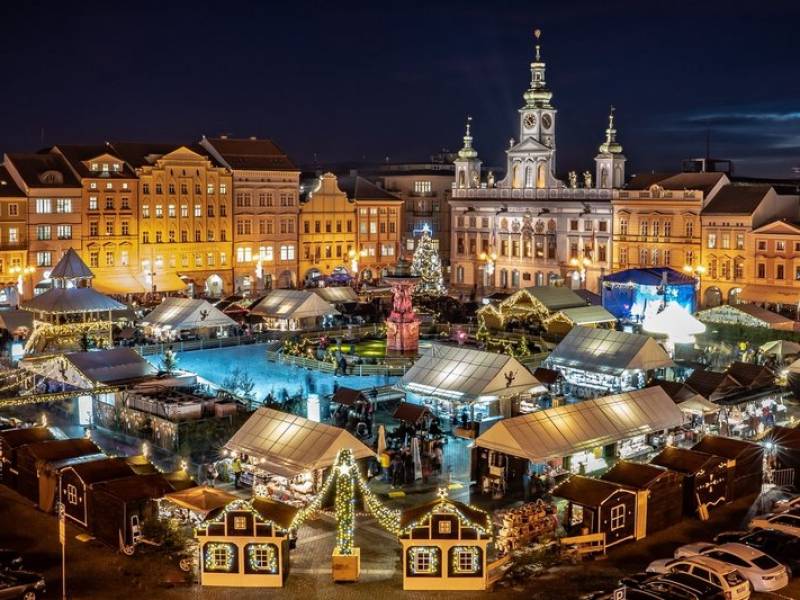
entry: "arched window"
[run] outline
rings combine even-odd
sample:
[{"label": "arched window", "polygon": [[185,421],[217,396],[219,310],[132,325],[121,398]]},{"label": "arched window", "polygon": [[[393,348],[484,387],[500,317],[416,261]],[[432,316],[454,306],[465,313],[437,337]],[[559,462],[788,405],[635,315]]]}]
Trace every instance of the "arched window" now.
[{"label": "arched window", "polygon": [[463,169],[459,171],[458,187],[461,188],[467,187],[465,185],[465,179],[466,179],[465,175],[465,171]]},{"label": "arched window", "polygon": [[460,265],[456,267],[456,279],[457,283],[461,284],[464,283],[464,267]]},{"label": "arched window", "polygon": [[608,172],[607,168],[603,167],[601,170],[601,177],[600,186],[601,188],[605,188],[609,187],[608,184]]},{"label": "arched window", "polygon": [[623,183],[622,170],[620,166],[616,166],[614,170],[614,179],[613,183],[614,187],[622,187]]},{"label": "arched window", "polygon": [[534,171],[532,165],[528,164],[525,168],[525,187],[530,188],[534,187]]},{"label": "arched window", "polygon": [[522,187],[522,183],[521,178],[520,169],[519,165],[515,163],[512,168],[512,188],[518,188]]},{"label": "arched window", "polygon": [[500,271],[500,286],[504,288],[508,288],[508,271],[504,269]]},{"label": "arched window", "polygon": [[512,273],[511,286],[514,288],[518,288],[520,284],[520,275],[519,271],[513,269]]},{"label": "arched window", "polygon": [[544,274],[541,272],[537,272],[535,275],[535,279],[534,279],[536,287],[537,286],[543,286],[544,284]]},{"label": "arched window", "polygon": [[539,163],[538,169],[536,187],[541,189],[546,187],[546,171],[547,167],[545,162]]}]

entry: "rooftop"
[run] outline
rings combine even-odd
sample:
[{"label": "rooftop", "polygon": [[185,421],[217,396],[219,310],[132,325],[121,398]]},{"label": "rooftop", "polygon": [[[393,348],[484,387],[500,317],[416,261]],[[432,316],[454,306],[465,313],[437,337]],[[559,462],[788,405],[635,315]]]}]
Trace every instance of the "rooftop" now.
[{"label": "rooftop", "polygon": [[614,464],[612,468],[602,475],[601,479],[631,488],[642,489],[646,488],[663,475],[668,472],[665,468],[650,464],[621,460]]},{"label": "rooftop", "polygon": [[773,188],[768,185],[756,185],[748,186],[728,184],[722,187],[702,210],[701,215],[719,214],[736,215],[751,215],[770,192]]},{"label": "rooftop", "polygon": [[80,189],[81,185],[66,162],[61,156],[54,154],[31,154],[16,153],[7,155],[7,159],[11,163],[27,186],[31,188],[73,188]]},{"label": "rooftop", "polygon": [[206,138],[205,141],[212,146],[220,156],[227,167],[233,170],[275,170],[295,172],[299,170],[284,152],[271,139],[243,138],[245,139],[221,137],[217,138]]},{"label": "rooftop", "polygon": [[657,185],[667,191],[697,190],[702,191],[704,195],[708,195],[726,174],[718,172],[686,173],[679,173],[650,173],[634,174],[625,186],[625,190],[647,190],[653,185]]},{"label": "rooftop", "polygon": [[0,197],[7,198],[24,198],[26,197],[25,193],[21,190],[13,179],[5,166],[0,165]]},{"label": "rooftop", "polygon": [[370,181],[363,177],[356,175],[354,176],[340,176],[337,181],[339,189],[346,194],[349,199],[356,200],[390,200],[401,201],[401,198],[376,185]]},{"label": "rooftop", "polygon": [[552,495],[565,499],[579,505],[588,506],[598,506],[622,488],[617,484],[599,479],[587,477],[579,475],[574,475],[553,490]]}]

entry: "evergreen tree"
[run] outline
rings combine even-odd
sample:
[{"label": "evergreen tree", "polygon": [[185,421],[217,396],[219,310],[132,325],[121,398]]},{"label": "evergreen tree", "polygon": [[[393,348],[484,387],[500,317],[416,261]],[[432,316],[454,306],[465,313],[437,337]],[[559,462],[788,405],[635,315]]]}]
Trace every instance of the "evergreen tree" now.
[{"label": "evergreen tree", "polygon": [[429,229],[426,227],[423,231],[413,255],[411,270],[413,275],[422,278],[415,288],[415,294],[419,295],[436,297],[445,295],[446,291],[443,281],[441,261],[438,252],[433,244]]}]

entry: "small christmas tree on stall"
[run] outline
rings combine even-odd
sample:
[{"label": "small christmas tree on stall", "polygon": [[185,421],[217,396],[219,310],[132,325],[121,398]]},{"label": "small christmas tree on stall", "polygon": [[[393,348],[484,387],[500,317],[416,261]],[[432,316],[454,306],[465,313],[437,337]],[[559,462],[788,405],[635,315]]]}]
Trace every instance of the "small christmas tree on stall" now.
[{"label": "small christmas tree on stall", "polygon": [[446,289],[443,283],[441,262],[438,251],[433,244],[429,228],[425,226],[420,237],[412,259],[411,271],[413,275],[421,278],[415,289],[415,295],[438,297],[446,294]]}]

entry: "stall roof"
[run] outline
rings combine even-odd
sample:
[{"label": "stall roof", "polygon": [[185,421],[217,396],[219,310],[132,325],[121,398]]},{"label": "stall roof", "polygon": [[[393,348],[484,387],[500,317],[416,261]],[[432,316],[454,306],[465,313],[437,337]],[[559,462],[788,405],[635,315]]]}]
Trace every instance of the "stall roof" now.
[{"label": "stall roof", "polygon": [[26,445],[25,449],[36,459],[49,462],[62,460],[87,455],[99,454],[102,453],[101,449],[91,440],[84,438],[71,438],[73,439],[43,441]]},{"label": "stall roof", "polygon": [[[551,312],[555,312],[566,308],[583,307],[587,304],[586,300],[567,287],[545,286],[533,286],[524,288],[525,291],[538,300]],[[517,291],[512,297],[518,293]]]},{"label": "stall roof", "polygon": [[233,326],[237,323],[204,299],[168,297],[143,318],[143,324],[155,327],[166,328],[174,330],[207,328],[226,327]]},{"label": "stall roof", "polygon": [[90,279],[94,277],[93,273],[74,249],[69,247],[58,262],[51,271],[51,278],[56,279]]},{"label": "stall roof", "polygon": [[455,509],[460,512],[471,522],[485,528],[488,524],[488,517],[487,513],[477,508],[467,504],[447,498],[438,498],[434,500],[418,506],[407,509],[402,511],[400,519],[400,525],[402,529],[412,524],[418,522],[444,505],[448,508]]},{"label": "stall roof", "polygon": [[703,396],[710,399],[715,393],[723,387],[738,387],[738,384],[730,379],[725,373],[715,372],[702,369],[695,369],[685,382],[686,386]]},{"label": "stall roof", "polygon": [[287,529],[291,526],[297,514],[300,510],[299,508],[267,498],[258,497],[254,497],[251,502],[253,508],[264,520],[273,522],[280,527]]},{"label": "stall roof", "polygon": [[150,473],[148,474],[137,474],[112,480],[99,482],[92,485],[93,490],[104,492],[125,502],[146,499],[160,498],[173,489],[169,482],[159,473]]},{"label": "stall roof", "polygon": [[226,444],[226,448],[238,453],[244,453],[257,460],[260,467],[267,471],[286,476],[293,476],[303,472],[326,468],[334,464],[339,451],[343,449],[351,449],[355,460],[375,456],[374,452],[348,432],[339,428],[268,408],[259,408],[243,425]]},{"label": "stall roof", "polygon": [[353,406],[359,402],[369,402],[362,390],[358,390],[346,387],[341,387],[336,390],[331,399],[331,402],[348,406]]},{"label": "stall roof", "polygon": [[20,310],[11,310],[7,311],[0,311],[0,328],[6,329],[11,335],[15,335],[16,332],[21,329],[26,329],[30,332],[33,331],[33,315],[30,311]]},{"label": "stall roof", "polygon": [[165,494],[164,498],[177,505],[190,511],[207,514],[213,511],[224,507],[233,501],[237,500],[237,496],[231,494],[223,490],[205,486],[197,486]]},{"label": "stall roof", "polygon": [[147,293],[153,290],[134,273],[130,271],[123,271],[100,278],[96,278],[93,282],[93,288],[102,293],[111,294],[134,294]]},{"label": "stall roof", "polygon": [[357,303],[359,299],[358,296],[353,288],[349,286],[335,286],[333,287],[313,288],[312,291],[325,301],[331,304],[344,303]]},{"label": "stall roof", "polygon": [[151,378],[157,374],[157,370],[149,363],[131,348],[118,347],[104,350],[70,353],[63,355],[34,356],[20,360],[20,367],[52,380],[68,384],[80,389],[88,389],[100,385],[112,385],[126,383]]},{"label": "stall roof", "polygon": [[640,490],[648,487],[661,476],[668,472],[667,468],[645,463],[639,463],[622,460],[614,464],[614,466],[601,476],[601,479],[624,486]]},{"label": "stall roof", "polygon": [[487,397],[494,397],[529,391],[534,388],[537,393],[545,391],[540,382],[516,359],[507,355],[488,352],[462,346],[432,344],[428,352],[422,355],[406,373],[398,384],[405,390],[422,395],[440,397],[444,399],[471,402]]},{"label": "stall roof", "polygon": [[704,322],[717,323],[724,323],[737,322],[751,318],[760,321],[766,326],[774,329],[791,330],[794,328],[794,321],[784,316],[753,304],[742,303],[734,305],[722,305],[702,310],[697,315],[698,319]]},{"label": "stall roof", "polygon": [[74,471],[83,482],[87,485],[99,482],[126,477],[134,475],[133,469],[129,466],[124,458],[105,458],[72,465],[68,468]]},{"label": "stall roof", "polygon": [[185,469],[179,469],[171,472],[162,473],[163,477],[167,480],[173,489],[177,491],[183,490],[197,486],[197,484],[188,473]]},{"label": "stall roof", "polygon": [[19,447],[24,445],[47,441],[56,439],[54,435],[48,427],[31,427],[29,428],[19,428],[0,431],[0,439],[11,448]]},{"label": "stall roof", "polygon": [[695,474],[704,468],[704,467],[713,456],[707,453],[673,446],[668,446],[657,455],[651,459],[651,463],[668,469],[686,474]]},{"label": "stall roof", "polygon": [[424,405],[407,402],[400,402],[392,417],[393,419],[403,421],[407,423],[416,424],[426,413],[430,413],[430,409]]},{"label": "stall roof", "polygon": [[629,491],[619,485],[599,479],[578,475],[574,475],[566,481],[558,486],[552,491],[552,495],[562,498],[579,505],[594,507],[599,506],[611,496],[620,490]]},{"label": "stall roof", "polygon": [[671,381],[655,378],[650,381],[648,387],[652,387],[659,386],[677,403],[693,398],[697,393],[696,391],[688,387],[685,383],[676,381]]},{"label": "stall roof", "polygon": [[126,463],[130,466],[136,475],[146,475],[155,473],[159,473],[154,464],[144,455],[133,455],[135,456],[130,456],[125,459]]},{"label": "stall roof", "polygon": [[558,382],[561,375],[557,370],[550,369],[543,367],[539,367],[534,370],[533,374],[535,378],[545,385],[552,385]]},{"label": "stall roof", "polygon": [[775,375],[767,366],[737,361],[731,364],[726,371],[727,375],[744,388],[751,389],[762,387],[770,386],[775,384]]},{"label": "stall roof", "polygon": [[691,449],[723,457],[727,459],[735,459],[743,453],[752,451],[761,452],[762,448],[759,444],[745,440],[713,435],[706,435],[696,444]]},{"label": "stall roof", "polygon": [[321,298],[317,293],[303,290],[278,289],[272,291],[251,309],[251,313],[257,315],[269,318],[282,319],[298,319],[313,318],[328,315],[335,315],[340,313],[332,305]]},{"label": "stall roof", "polygon": [[575,325],[589,325],[603,323],[613,323],[617,321],[616,317],[607,310],[601,306],[580,306],[582,307],[567,308],[557,311],[564,316]]},{"label": "stall roof", "polygon": [[626,370],[640,369],[645,371],[674,365],[665,350],[652,338],[645,335],[622,332],[614,330],[598,329],[578,326],[572,329],[545,361],[549,367],[566,367],[613,374],[618,374]]},{"label": "stall roof", "polygon": [[88,287],[79,288],[75,287],[71,288],[54,287],[24,303],[22,308],[29,311],[51,314],[86,313],[126,310],[126,306]]},{"label": "stall roof", "polygon": [[683,414],[673,401],[661,388],[655,387],[579,402],[502,420],[477,438],[475,445],[540,463],[548,459],[566,456],[633,437],[680,426],[683,421]]}]

